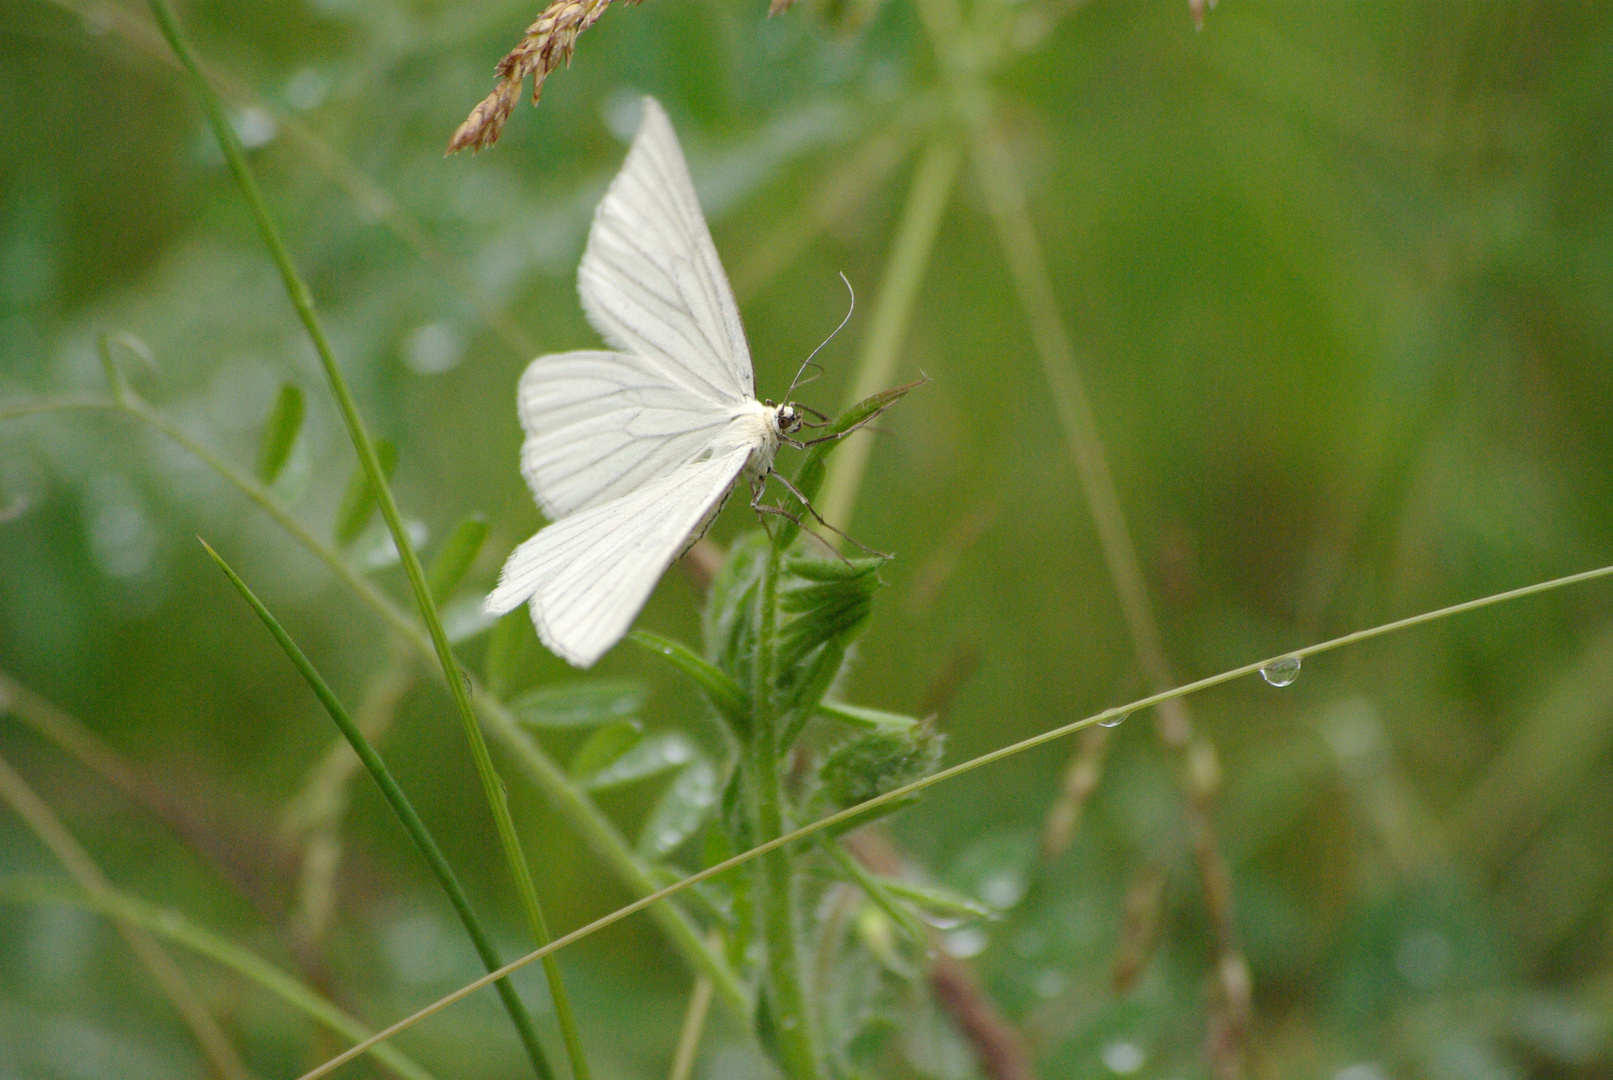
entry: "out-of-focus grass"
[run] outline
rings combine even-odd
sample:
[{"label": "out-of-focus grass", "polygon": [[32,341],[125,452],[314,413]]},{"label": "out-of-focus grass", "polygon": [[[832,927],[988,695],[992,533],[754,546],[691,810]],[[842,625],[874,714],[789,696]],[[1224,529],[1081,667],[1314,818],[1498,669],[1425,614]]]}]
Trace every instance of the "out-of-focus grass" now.
[{"label": "out-of-focus grass", "polygon": [[[1226,0],[1198,34],[1180,5],[1095,3],[1071,12],[995,81],[1063,317],[1071,330],[1172,662],[1185,679],[1387,619],[1613,560],[1613,17],[1593,5],[1279,5]],[[738,280],[762,394],[775,394],[842,312],[841,269],[868,299],[881,275],[913,167],[902,111],[936,80],[915,10],[892,0],[855,32],[809,5],[768,21],[755,3],[662,3],[610,10],[491,152],[443,161],[441,149],[531,9],[326,1],[190,5],[198,47],[240,92],[237,118],[374,430],[397,443],[399,503],[436,540],[475,510],[494,526],[472,586],[539,521],[516,471],[513,381],[529,353],[592,345],[572,281],[591,207],[619,162],[634,95],[655,92],[678,124],[717,239]],[[1217,816],[1256,992],[1249,1061],[1255,1073],[1465,1076],[1605,1072],[1613,1028],[1607,587],[1594,584],[1316,658],[1285,691],[1251,681],[1198,698],[1195,715],[1220,748],[1226,785]],[[308,956],[288,946],[296,872],[276,825],[332,738],[317,710],[190,541],[202,531],[256,584],[350,703],[393,661],[382,627],[279,531],[187,457],[126,419],[85,413],[0,423],[0,619],[0,670],[76,714],[170,797],[236,874],[239,890],[126,798],[12,719],[0,720],[0,751],[50,801],[121,889],[284,960],[375,1021],[475,975],[473,959],[372,791],[352,785],[331,925]],[[275,489],[314,530],[328,532],[353,462],[244,209],[163,55],[140,39],[144,10],[12,0],[0,14],[0,396],[102,393],[96,335],[127,330],[149,345],[156,370],[127,369],[141,394],[246,470],[282,381],[303,388],[308,420]],[[933,378],[883,424],[852,522],[857,538],[896,554],[848,690],[856,700],[911,713],[954,671],[943,720],[953,761],[1133,696],[1139,677],[1017,300],[978,192],[964,173],[921,288],[898,375]],[[977,960],[997,1001],[1027,1032],[1048,1076],[1089,1075],[1142,1051],[1141,1076],[1202,1071],[1207,939],[1174,768],[1139,716],[1122,726],[1071,852],[1037,871],[1030,860],[1063,755],[1047,750],[942,787],[895,822],[901,840],[937,879],[978,892],[1035,882]],[[194,1052],[102,922],[69,908],[0,906],[0,1055],[24,1075],[195,1075]],[[605,1075],[663,1075],[688,981],[646,922],[630,922],[563,956]],[[402,693],[386,753],[480,903],[515,942],[520,925],[446,698],[425,684]],[[627,898],[562,822],[520,785],[512,793],[555,925],[565,929]],[[195,966],[196,981],[264,1076],[294,1070],[326,1050],[303,1022],[226,974]],[[433,1071],[516,1075],[521,1057],[490,998],[423,1029],[409,1048]],[[1127,996],[1108,990],[1127,884],[1163,866],[1159,949]],[[649,682],[651,728],[696,715],[687,688],[625,648],[600,667]],[[672,573],[642,625],[693,640],[698,593]],[[830,411],[846,393],[862,324],[854,321],[803,398]],[[50,859],[10,816],[0,818],[0,866],[49,872]],[[601,800],[631,835],[655,792],[626,788]],[[743,1040],[720,1019],[703,1066],[719,1076]],[[526,685],[569,675],[529,642]],[[847,200],[813,224],[825,179],[843,176]]]}]

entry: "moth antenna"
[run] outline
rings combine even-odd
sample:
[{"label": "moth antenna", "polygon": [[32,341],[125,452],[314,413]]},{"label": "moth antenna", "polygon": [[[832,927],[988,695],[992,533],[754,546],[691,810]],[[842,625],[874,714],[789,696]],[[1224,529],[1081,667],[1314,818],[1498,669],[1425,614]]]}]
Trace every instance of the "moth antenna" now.
[{"label": "moth antenna", "polygon": [[809,355],[803,363],[785,396],[786,400],[790,400],[798,386],[802,385],[801,380],[809,366],[816,367],[821,371],[821,366],[813,364],[814,358],[844,327],[849,321],[855,309],[855,292],[844,272],[838,272],[850,295],[850,301],[847,312],[839,325]]}]

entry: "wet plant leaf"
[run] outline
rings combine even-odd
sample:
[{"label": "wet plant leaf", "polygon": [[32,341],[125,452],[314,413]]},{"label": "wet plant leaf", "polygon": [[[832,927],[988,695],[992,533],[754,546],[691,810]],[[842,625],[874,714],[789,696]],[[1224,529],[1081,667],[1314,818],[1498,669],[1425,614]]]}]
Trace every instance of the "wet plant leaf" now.
[{"label": "wet plant leaf", "polygon": [[723,717],[741,731],[749,727],[750,701],[743,689],[722,670],[699,657],[683,645],[644,631],[636,631],[629,635],[639,645],[660,656],[692,678]]},{"label": "wet plant leaf", "polygon": [[714,813],[719,797],[719,777],[716,767],[708,760],[699,758],[684,767],[662,793],[642,825],[637,844],[638,852],[650,858],[659,858],[678,848],[704,826]]},{"label": "wet plant leaf", "polygon": [[680,732],[670,732],[643,739],[588,778],[586,786],[591,790],[599,790],[630,783],[681,767],[694,760],[697,752],[690,740]]}]

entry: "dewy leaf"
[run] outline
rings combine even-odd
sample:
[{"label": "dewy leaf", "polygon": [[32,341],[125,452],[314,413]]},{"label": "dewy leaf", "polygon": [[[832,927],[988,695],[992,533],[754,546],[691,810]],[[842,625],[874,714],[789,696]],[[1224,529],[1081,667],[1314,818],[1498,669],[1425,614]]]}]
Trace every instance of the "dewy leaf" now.
[{"label": "dewy leaf", "polygon": [[613,679],[592,679],[547,686],[529,692],[508,703],[511,711],[522,723],[541,728],[567,728],[590,727],[635,717],[648,699],[644,686],[636,681]]},{"label": "dewy leaf", "polygon": [[670,732],[642,740],[588,778],[585,786],[593,791],[629,783],[680,767],[694,760],[697,752],[690,740],[680,732]]},{"label": "dewy leaf", "polygon": [[439,606],[465,576],[473,563],[488,533],[488,526],[482,515],[472,515],[461,522],[449,535],[433,560],[427,572],[428,588]]},{"label": "dewy leaf", "polygon": [[286,465],[301,429],[305,414],[305,400],[299,387],[286,382],[281,388],[264,428],[256,470],[257,477],[265,485],[272,485]]},{"label": "dewy leaf", "polygon": [[711,816],[715,808],[719,794],[717,769],[710,761],[699,757],[682,770],[662,794],[644,822],[637,844],[638,851],[647,858],[655,859],[666,855],[680,846],[700,829]]},{"label": "dewy leaf", "polygon": [[722,670],[699,657],[683,645],[644,631],[635,631],[628,636],[642,647],[660,656],[693,678],[722,716],[741,731],[749,729],[751,701],[740,686]]},{"label": "dewy leaf", "polygon": [[[345,547],[358,537],[369,521],[377,506],[377,496],[360,463],[350,478],[336,517],[333,536],[339,546]],[[374,443],[375,453],[385,479],[390,482],[397,460],[396,445],[387,439],[377,439]]]},{"label": "dewy leaf", "polygon": [[642,726],[637,720],[623,720],[604,725],[593,732],[573,756],[568,769],[573,778],[585,783],[637,745],[643,737]]}]

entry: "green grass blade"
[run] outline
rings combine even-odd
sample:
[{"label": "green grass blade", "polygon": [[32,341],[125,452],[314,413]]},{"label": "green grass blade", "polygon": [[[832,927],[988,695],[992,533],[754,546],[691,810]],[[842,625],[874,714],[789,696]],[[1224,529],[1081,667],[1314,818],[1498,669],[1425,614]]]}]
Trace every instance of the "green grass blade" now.
[{"label": "green grass blade", "polygon": [[[212,547],[201,541],[207,552],[268,629],[344,735],[380,789],[397,818],[417,846],[464,925],[482,961],[490,971],[499,967],[498,955],[470,905],[468,899],[437,843],[379,756],[312,663],[254,593]],[[540,1045],[533,1022],[511,983],[502,979],[496,987],[540,1078],[552,1080],[554,1074]]]},{"label": "green grass blade", "polygon": [[[541,945],[550,940],[547,925],[507,802],[505,788],[496,771],[470,700],[470,695],[427,584],[424,571],[410,542],[378,457],[315,309],[311,292],[299,274],[248,163],[244,151],[173,12],[169,0],[150,0],[150,7],[163,34],[188,75],[225,158],[248,203],[268,251],[279,270],[289,298],[310,339],[392,537],[460,719],[514,884],[534,938]],[[576,1080],[588,1080],[589,1071],[573,1012],[558,966],[546,961],[544,969]]]}]

